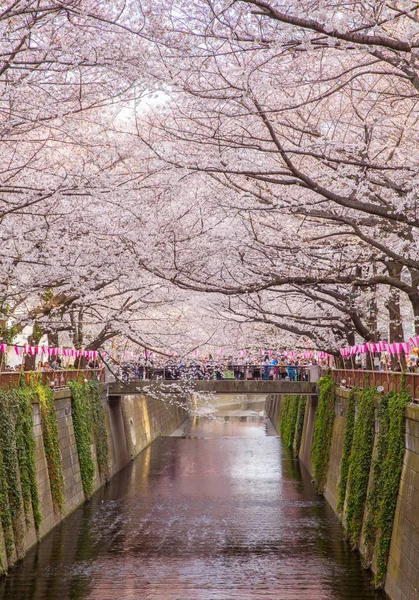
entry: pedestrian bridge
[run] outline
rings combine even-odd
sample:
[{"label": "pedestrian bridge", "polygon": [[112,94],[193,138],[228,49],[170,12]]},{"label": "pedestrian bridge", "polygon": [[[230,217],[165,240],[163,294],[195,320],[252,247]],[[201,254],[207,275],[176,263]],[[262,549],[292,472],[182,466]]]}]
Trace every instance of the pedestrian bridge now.
[{"label": "pedestrian bridge", "polygon": [[153,390],[157,390],[169,393],[177,393],[181,387],[184,391],[197,392],[211,392],[219,394],[261,394],[300,395],[317,396],[317,382],[301,381],[275,380],[227,380],[201,380],[185,381],[179,380],[173,381],[169,380],[155,381],[140,380],[123,383],[117,382],[109,383],[108,396],[115,396],[145,392]]}]

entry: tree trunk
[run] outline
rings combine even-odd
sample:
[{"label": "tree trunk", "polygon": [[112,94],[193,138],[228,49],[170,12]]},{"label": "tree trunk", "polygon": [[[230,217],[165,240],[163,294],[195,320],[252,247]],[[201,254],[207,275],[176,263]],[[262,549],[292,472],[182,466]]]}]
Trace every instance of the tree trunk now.
[{"label": "tree trunk", "polygon": [[[390,343],[399,343],[404,341],[404,331],[401,314],[400,301],[400,291],[396,288],[390,287],[388,299],[386,306],[389,317],[389,322],[388,339]],[[391,355],[391,366],[392,370],[406,369],[406,358],[403,351],[399,358],[397,355]],[[389,275],[394,278],[401,279],[402,265],[396,262],[387,262],[386,264]]]},{"label": "tree trunk", "polygon": [[[39,343],[43,335],[43,331],[36,321],[33,326],[33,330],[31,334],[28,338],[28,345],[35,346],[39,345]],[[35,371],[36,367],[36,359],[37,359],[36,355],[32,355],[28,353],[24,355],[23,363],[25,371]]]}]

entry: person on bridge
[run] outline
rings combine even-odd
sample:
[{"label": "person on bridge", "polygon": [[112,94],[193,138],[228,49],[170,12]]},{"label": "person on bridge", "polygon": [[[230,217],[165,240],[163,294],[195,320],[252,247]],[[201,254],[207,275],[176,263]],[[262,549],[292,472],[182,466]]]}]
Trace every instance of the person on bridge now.
[{"label": "person on bridge", "polygon": [[283,359],[282,357],[279,363],[279,372],[281,380],[286,378],[288,374],[287,372],[287,368]]},{"label": "person on bridge", "polygon": [[262,379],[264,380],[268,380],[269,378],[269,373],[270,369],[269,364],[270,366],[270,360],[268,355],[267,353],[264,357],[263,362],[263,368]]},{"label": "person on bridge", "polygon": [[292,360],[290,364],[287,368],[289,379],[292,381],[296,381],[297,379],[297,369],[295,366],[294,360],[293,362]]}]

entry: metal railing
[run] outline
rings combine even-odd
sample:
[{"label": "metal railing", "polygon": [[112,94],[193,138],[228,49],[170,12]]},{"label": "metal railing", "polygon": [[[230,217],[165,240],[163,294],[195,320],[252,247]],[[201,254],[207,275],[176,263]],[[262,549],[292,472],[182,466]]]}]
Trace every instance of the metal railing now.
[{"label": "metal railing", "polygon": [[7,389],[19,387],[22,381],[29,386],[32,377],[37,376],[39,383],[49,386],[54,387],[54,389],[65,388],[69,380],[82,378],[87,379],[91,379],[95,378],[104,381],[104,369],[72,369],[68,370],[44,371],[14,371],[0,372],[0,389]]},{"label": "metal railing", "polygon": [[122,371],[120,375],[121,379],[128,381],[145,379],[150,380],[164,380],[168,381],[175,380],[262,380],[309,381],[309,366],[291,365],[279,366],[281,365],[236,365],[230,364],[226,367],[222,367],[204,365],[197,367],[190,365],[183,367],[174,366],[170,367],[138,367],[134,372],[128,369]]},{"label": "metal railing", "polygon": [[[371,371],[359,369],[352,370],[344,369],[332,369],[331,374],[334,381],[341,386],[349,388],[358,387],[362,389],[369,386],[383,387],[382,393],[387,393],[391,391],[400,391],[402,384],[402,375],[400,372],[380,371]],[[403,376],[405,380],[406,390],[415,402],[419,402],[419,373],[405,372]]]}]

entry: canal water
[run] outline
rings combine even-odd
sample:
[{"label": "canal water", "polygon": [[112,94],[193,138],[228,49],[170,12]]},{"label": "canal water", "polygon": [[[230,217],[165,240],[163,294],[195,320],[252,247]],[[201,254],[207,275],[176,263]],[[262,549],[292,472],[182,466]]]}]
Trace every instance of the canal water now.
[{"label": "canal water", "polygon": [[174,436],[157,439],[90,501],[71,515],[20,562],[7,578],[0,581],[0,600],[261,600],[361,600],[384,599],[383,594],[372,590],[369,575],[362,569],[358,558],[344,542],[340,525],[326,502],[315,494],[309,476],[276,435],[263,415],[263,404],[254,398],[220,397],[215,407],[203,417],[196,417]]}]

